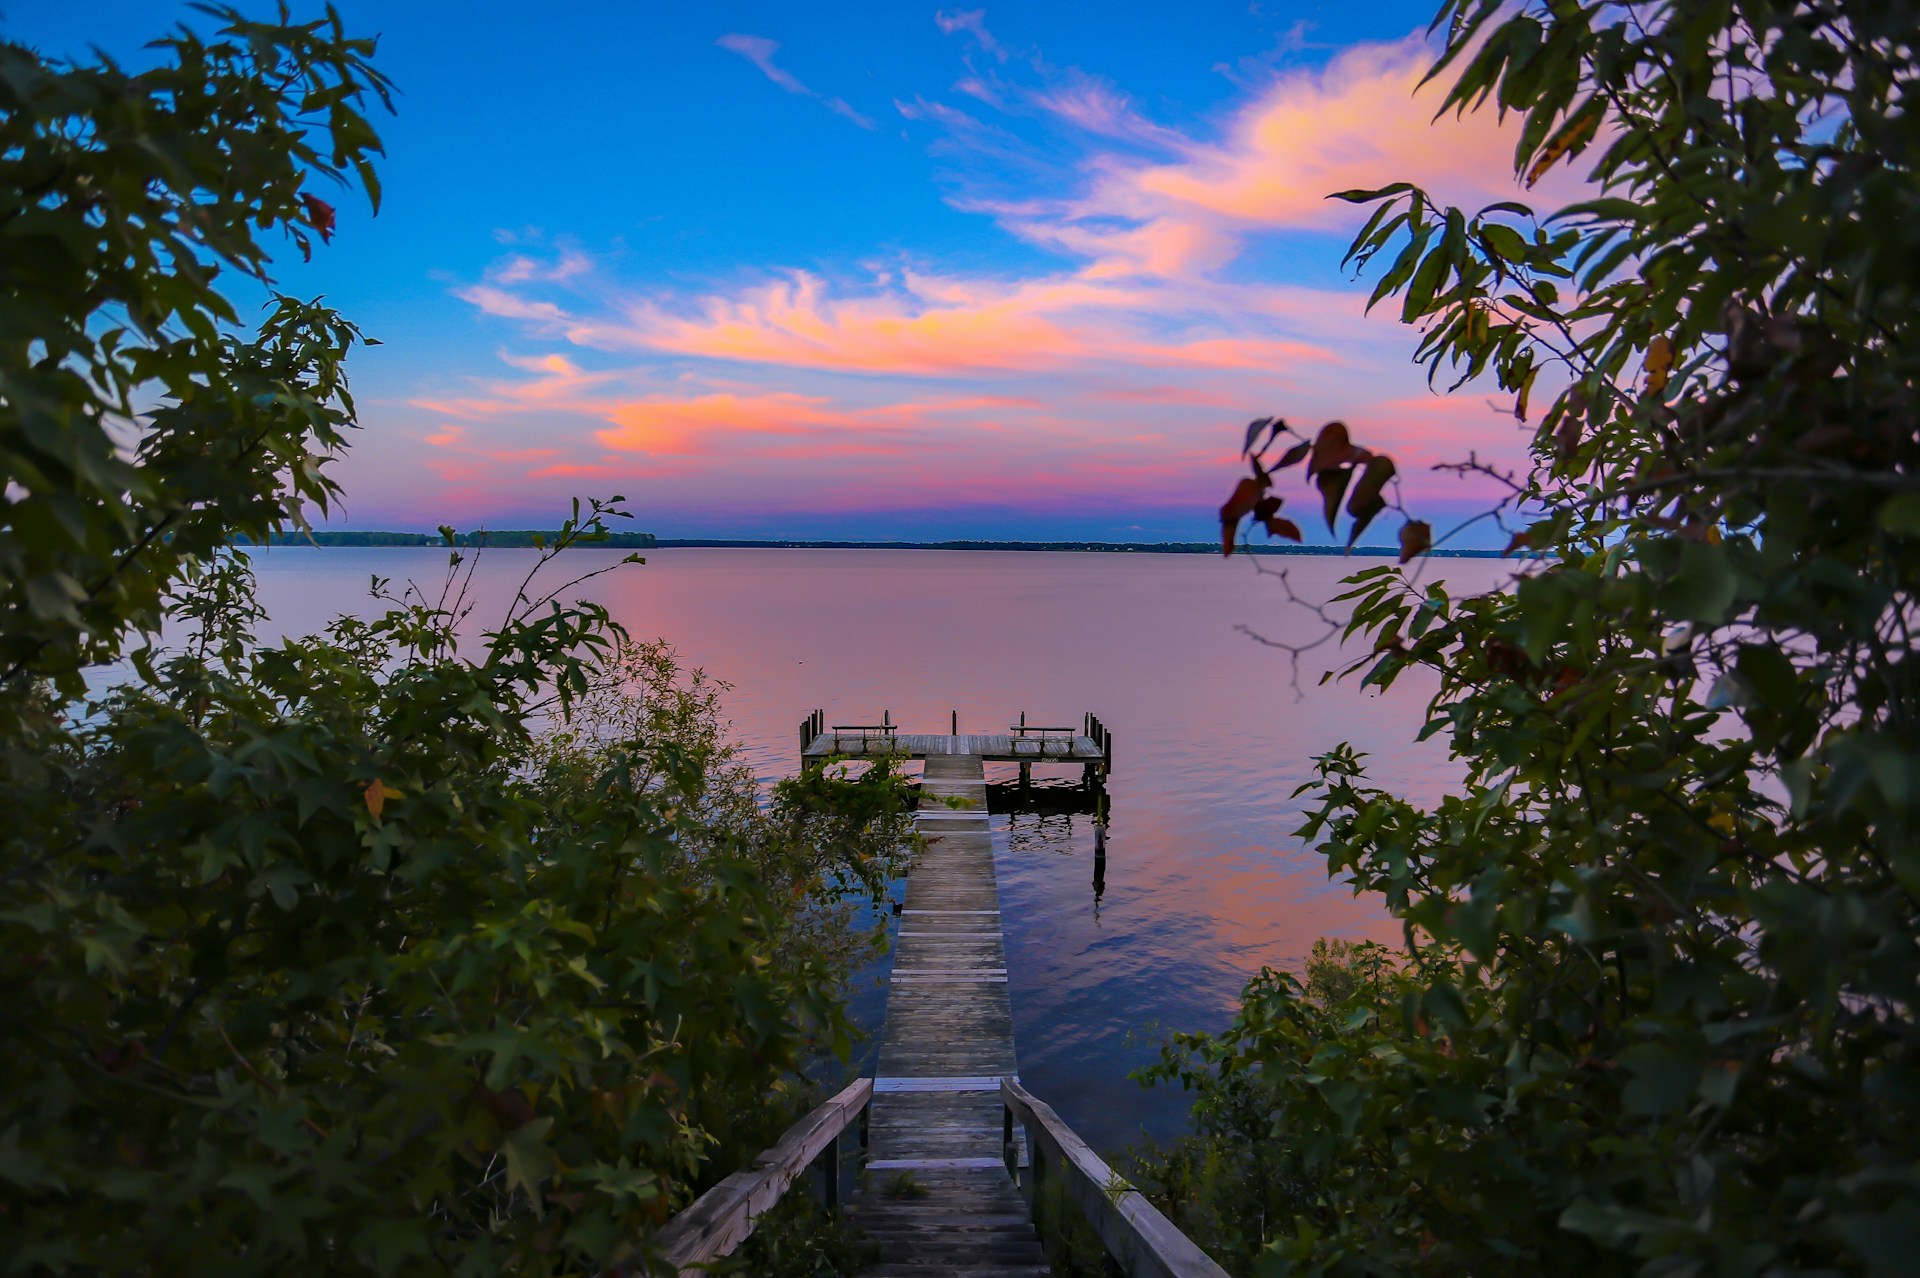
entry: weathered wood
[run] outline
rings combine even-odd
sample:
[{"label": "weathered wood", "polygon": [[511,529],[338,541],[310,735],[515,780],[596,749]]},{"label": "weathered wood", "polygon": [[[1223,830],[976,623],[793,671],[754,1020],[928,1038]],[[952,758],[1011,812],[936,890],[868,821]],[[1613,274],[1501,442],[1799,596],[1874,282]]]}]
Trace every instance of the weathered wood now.
[{"label": "weathered wood", "polygon": [[[693,1276],[704,1273],[703,1265],[732,1252],[752,1233],[755,1219],[776,1204],[796,1178],[824,1154],[837,1150],[837,1138],[867,1107],[873,1095],[873,1080],[859,1079],[807,1115],[749,1167],[726,1178],[669,1221],[651,1241],[657,1265],[651,1272]],[[830,1173],[834,1176],[833,1199],[837,1199],[837,1163]]]},{"label": "weathered wood", "polygon": [[1024,736],[1014,732],[991,734],[924,734],[872,729],[862,732],[852,727],[842,733],[837,726],[823,730],[810,740],[803,754],[807,760],[874,755],[926,760],[941,757],[969,757],[989,761],[1029,761],[1044,760],[1071,763],[1102,762],[1106,756],[1098,740],[1090,735]]},{"label": "weathered wood", "polygon": [[[917,824],[926,841],[909,872],[875,1083],[868,1185],[850,1204],[853,1218],[883,1252],[876,1274],[961,1275],[1046,1274],[1044,1253],[1013,1182],[1001,1163],[999,1080],[1016,1070],[1006,968],[982,761],[965,747],[979,738],[954,735],[926,759]],[[888,1193],[889,1185],[910,1176],[913,1192]],[[925,744],[908,735],[902,747]]]},{"label": "weathered wood", "polygon": [[1003,1081],[1001,1094],[1010,1127],[1015,1120],[1025,1126],[1029,1140],[1035,1183],[1058,1176],[1067,1196],[1087,1220],[1109,1254],[1129,1278],[1227,1278],[1226,1271],[1168,1221],[1146,1197],[1121,1178],[1043,1102],[1032,1096],[1011,1077]]}]

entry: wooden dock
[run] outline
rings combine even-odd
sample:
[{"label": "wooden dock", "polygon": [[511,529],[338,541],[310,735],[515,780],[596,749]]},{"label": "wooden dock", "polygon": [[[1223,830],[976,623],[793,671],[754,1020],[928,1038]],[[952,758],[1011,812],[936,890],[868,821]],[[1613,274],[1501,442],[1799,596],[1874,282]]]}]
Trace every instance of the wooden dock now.
[{"label": "wooden dock", "polygon": [[698,1278],[753,1231],[755,1218],[773,1206],[809,1168],[818,1170],[827,1208],[841,1208],[841,1139],[859,1121],[865,1158],[858,1189],[844,1204],[880,1253],[870,1278],[1040,1278],[1051,1273],[1041,1236],[1057,1240],[1070,1219],[1105,1252],[1107,1272],[1131,1278],[1229,1278],[1223,1270],[1081,1140],[1051,1107],[1022,1087],[1018,1078],[984,761],[1019,761],[1024,795],[1029,764],[1054,761],[1083,764],[1095,821],[1095,886],[1102,884],[1110,734],[1095,716],[1085,715],[1081,730],[1030,725],[1024,713],[1006,734],[960,734],[954,713],[949,735],[901,734],[886,713],[877,724],[826,725],[818,710],[799,726],[803,767],[837,758],[887,755],[925,760],[916,823],[924,844],[909,868],[875,1076],[855,1081],[791,1127],[780,1142],[703,1194],[655,1235],[648,1272]]},{"label": "wooden dock", "polygon": [[957,712],[953,712],[949,734],[901,733],[885,711],[878,723],[827,725],[823,711],[816,710],[799,724],[801,767],[815,766],[836,758],[867,758],[883,756],[896,759],[971,758],[980,761],[1021,763],[1024,777],[1033,763],[1082,764],[1089,782],[1104,778],[1111,770],[1114,739],[1099,717],[1087,713],[1078,728],[1029,724],[1025,712],[1003,732],[960,733]]},{"label": "wooden dock", "polygon": [[909,873],[872,1096],[866,1186],[850,1200],[853,1217],[883,1251],[874,1275],[1044,1275],[1050,1272],[1026,1202],[1004,1165],[1002,1078],[1018,1074],[982,757],[942,751],[926,757],[917,824],[927,843]]}]

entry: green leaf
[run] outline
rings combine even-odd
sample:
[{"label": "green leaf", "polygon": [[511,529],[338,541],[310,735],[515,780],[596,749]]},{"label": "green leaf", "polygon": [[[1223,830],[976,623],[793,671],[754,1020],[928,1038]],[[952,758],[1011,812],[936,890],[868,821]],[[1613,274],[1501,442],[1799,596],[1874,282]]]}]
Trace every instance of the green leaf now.
[{"label": "green leaf", "polygon": [[1920,493],[1908,492],[1893,496],[1880,507],[1878,522],[1882,529],[1897,536],[1908,538],[1920,538]]},{"label": "green leaf", "polygon": [[1646,1115],[1665,1114],[1678,1109],[1692,1099],[1701,1083],[1702,1070],[1699,1061],[1662,1043],[1644,1043],[1628,1047],[1619,1054],[1619,1060],[1630,1072],[1631,1078],[1622,1092],[1622,1100],[1629,1112]]},{"label": "green leaf", "polygon": [[547,1145],[547,1136],[555,1124],[551,1116],[534,1119],[518,1127],[503,1139],[499,1149],[506,1161],[505,1183],[510,1190],[517,1189],[525,1193],[536,1216],[542,1215],[544,1204],[540,1187],[556,1168],[553,1156]]}]

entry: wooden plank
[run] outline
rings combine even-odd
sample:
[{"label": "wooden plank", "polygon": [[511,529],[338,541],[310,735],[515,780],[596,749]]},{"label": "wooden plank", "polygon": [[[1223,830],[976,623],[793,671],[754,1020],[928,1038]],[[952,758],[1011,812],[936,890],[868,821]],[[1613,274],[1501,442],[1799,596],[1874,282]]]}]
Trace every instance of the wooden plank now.
[{"label": "wooden plank", "polygon": [[[1047,1274],[1044,1251],[1003,1160],[1000,1079],[1017,1072],[984,772],[976,734],[955,734],[943,737],[909,737],[902,743],[925,759],[917,824],[926,842],[908,875],[880,1052],[870,1126],[869,1170],[879,1173],[853,1202],[854,1218],[884,1252],[877,1274],[909,1271],[917,1276]],[[909,1174],[926,1197],[886,1197],[884,1179]]]},{"label": "wooden plank", "polygon": [[1016,1120],[1027,1125],[1038,1177],[1059,1175],[1068,1194],[1101,1239],[1104,1248],[1130,1278],[1227,1278],[1226,1271],[1168,1221],[1146,1197],[1123,1180],[1047,1106],[1010,1078],[1003,1083],[1002,1100]]},{"label": "wooden plank", "polygon": [[875,1092],[961,1092],[999,1092],[1001,1078],[984,1075],[959,1075],[961,1077],[867,1078]]},{"label": "wooden plank", "polygon": [[885,1159],[869,1160],[867,1164],[869,1171],[986,1169],[1005,1166],[1003,1160],[997,1157],[950,1158]]}]

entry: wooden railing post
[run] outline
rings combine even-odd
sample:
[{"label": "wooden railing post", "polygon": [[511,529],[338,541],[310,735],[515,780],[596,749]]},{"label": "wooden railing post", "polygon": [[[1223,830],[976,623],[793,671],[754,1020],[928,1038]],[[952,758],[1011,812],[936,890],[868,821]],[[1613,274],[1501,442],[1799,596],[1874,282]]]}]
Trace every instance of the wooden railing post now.
[{"label": "wooden railing post", "polygon": [[829,1214],[838,1214],[840,1205],[840,1177],[841,1171],[840,1148],[840,1137],[837,1133],[829,1142],[821,1157],[821,1165],[824,1176],[824,1204]]},{"label": "wooden railing post", "polygon": [[1003,1158],[1010,1176],[1017,1188],[1021,1182],[1018,1160],[1018,1150],[1014,1138],[1014,1118],[1012,1108],[1003,1102]]},{"label": "wooden railing post", "polygon": [[1045,1241],[1045,1208],[1043,1198],[1045,1187],[1045,1154],[1043,1142],[1038,1139],[1032,1124],[1025,1124],[1029,1153],[1031,1214],[1036,1231]]}]

